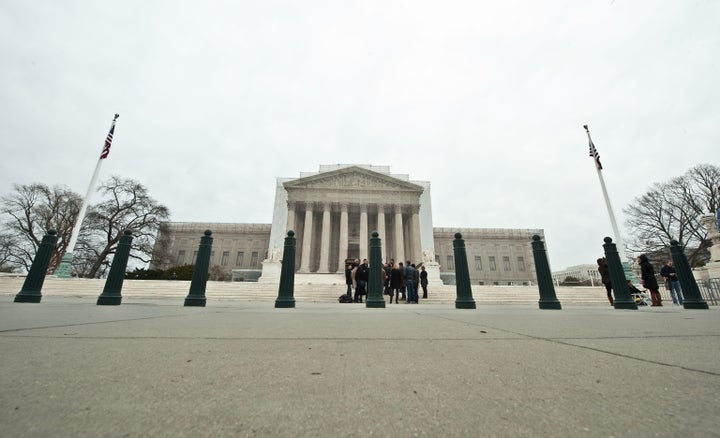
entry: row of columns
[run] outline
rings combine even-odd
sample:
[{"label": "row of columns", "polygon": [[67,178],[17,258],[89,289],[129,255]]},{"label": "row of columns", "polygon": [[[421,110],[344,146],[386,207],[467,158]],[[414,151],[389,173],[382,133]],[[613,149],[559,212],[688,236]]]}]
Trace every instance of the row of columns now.
[{"label": "row of columns", "polygon": [[[300,272],[310,272],[312,259],[313,233],[313,215],[317,204],[322,204],[322,221],[319,266],[318,272],[330,272],[331,236],[331,212],[334,204],[327,202],[320,203],[312,202],[304,202],[305,216],[303,231]],[[345,261],[348,257],[349,243],[349,203],[337,203],[340,211],[340,229],[338,247],[338,269],[343,270]],[[403,215],[403,205],[392,205],[393,216],[395,252],[394,257],[397,261],[405,260],[405,241]],[[421,252],[419,210],[419,205],[412,205],[409,227],[409,233],[411,251],[418,257]],[[368,244],[369,240],[368,229],[368,204],[360,204],[359,229],[359,246],[360,258],[368,258]],[[385,217],[386,204],[375,204],[377,208],[377,227],[380,239],[384,241],[386,236]],[[297,202],[288,201],[287,230],[295,229],[295,217],[297,210]],[[382,259],[387,260],[387,252],[384,246],[382,252]]]}]

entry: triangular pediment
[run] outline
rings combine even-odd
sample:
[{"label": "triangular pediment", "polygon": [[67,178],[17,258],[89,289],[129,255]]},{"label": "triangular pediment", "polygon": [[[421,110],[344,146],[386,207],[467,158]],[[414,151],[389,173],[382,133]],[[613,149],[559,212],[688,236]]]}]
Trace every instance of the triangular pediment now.
[{"label": "triangular pediment", "polygon": [[357,166],[352,166],[344,168],[309,176],[286,182],[283,184],[286,190],[295,189],[316,189],[339,190],[386,190],[420,192],[424,190],[422,186],[399,179],[386,174],[380,173]]}]

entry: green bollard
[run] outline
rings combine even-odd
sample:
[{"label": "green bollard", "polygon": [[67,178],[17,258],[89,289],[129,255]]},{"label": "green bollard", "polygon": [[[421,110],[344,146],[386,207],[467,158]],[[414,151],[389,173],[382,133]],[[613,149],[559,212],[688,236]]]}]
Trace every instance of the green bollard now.
[{"label": "green bollard", "polygon": [[368,293],[366,303],[366,308],[385,308],[386,304],[383,296],[382,265],[381,240],[377,231],[373,231],[369,243],[370,267],[368,287]]},{"label": "green bollard", "polygon": [[206,298],[205,294],[208,275],[212,243],[213,239],[211,230],[206,230],[201,238],[190,287],[188,296],[185,298],[184,306],[190,306],[205,307],[206,303]]},{"label": "green bollard", "polygon": [[682,248],[677,240],[671,240],[671,253],[674,265],[681,285],[683,297],[683,307],[686,309],[709,309],[707,302],[703,299],[696,281],[692,272],[685,254]]},{"label": "green bollard", "polygon": [[275,308],[295,308],[294,289],[295,257],[296,249],[296,241],[294,230],[289,230],[285,239],[282,262],[280,282],[279,286],[278,297],[275,302]]},{"label": "green bollard", "polygon": [[120,239],[111,266],[102,294],[97,299],[97,305],[120,305],[122,300],[121,292],[132,243],[133,238],[131,229],[126,229]]},{"label": "green bollard", "polygon": [[50,261],[57,239],[57,231],[51,228],[43,238],[39,246],[32,264],[21,290],[15,297],[14,302],[22,302],[39,303],[41,300],[41,291]]},{"label": "green bollard", "polygon": [[623,266],[616,245],[610,237],[605,237],[603,246],[608,265],[612,287],[614,295],[614,303],[613,305],[615,309],[625,309],[638,310],[637,304],[631,295],[627,283]]},{"label": "green bollard", "polygon": [[472,296],[472,292],[465,245],[461,233],[456,233],[453,242],[455,265],[457,298],[456,296],[455,307],[458,309],[476,309],[476,304]]},{"label": "green bollard", "polygon": [[540,297],[539,304],[539,309],[561,309],[561,303],[557,298],[554,286],[544,243],[539,235],[532,236],[532,246]]}]

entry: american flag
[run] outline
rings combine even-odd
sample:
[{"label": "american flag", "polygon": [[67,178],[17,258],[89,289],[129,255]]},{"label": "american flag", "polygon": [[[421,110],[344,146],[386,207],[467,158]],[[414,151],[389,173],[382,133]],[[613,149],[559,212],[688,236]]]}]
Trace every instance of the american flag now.
[{"label": "american flag", "polygon": [[596,167],[599,171],[603,169],[602,165],[600,161],[600,156],[592,141],[593,140],[589,140],[589,156],[594,158],[595,160]]},{"label": "american flag", "polygon": [[103,149],[100,156],[100,159],[105,159],[108,157],[114,134],[115,125],[116,121],[120,114],[115,114],[112,124],[105,141]]}]

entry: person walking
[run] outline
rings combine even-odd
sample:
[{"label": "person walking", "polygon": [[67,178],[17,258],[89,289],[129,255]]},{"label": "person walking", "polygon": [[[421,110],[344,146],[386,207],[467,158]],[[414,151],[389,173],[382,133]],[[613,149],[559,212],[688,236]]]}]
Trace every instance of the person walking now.
[{"label": "person walking", "polygon": [[427,299],[428,298],[427,289],[428,283],[427,274],[425,266],[421,266],[420,279],[420,284],[423,290],[423,299]]},{"label": "person walking", "polygon": [[654,269],[652,265],[645,254],[643,254],[637,257],[637,262],[640,266],[641,272],[641,279],[643,286],[650,291],[652,304],[650,305],[657,307],[662,305],[662,300],[656,278]]},{"label": "person walking", "polygon": [[598,258],[597,261],[598,267],[598,271],[601,277],[601,280],[606,289],[607,297],[609,301],[611,306],[615,305],[612,293],[612,286],[610,276],[608,263],[606,258]]},{"label": "person walking", "polygon": [[683,305],[683,297],[681,291],[680,283],[675,270],[672,260],[668,260],[664,266],[660,269],[660,274],[665,280],[666,286],[669,291],[673,304],[678,305]]}]

